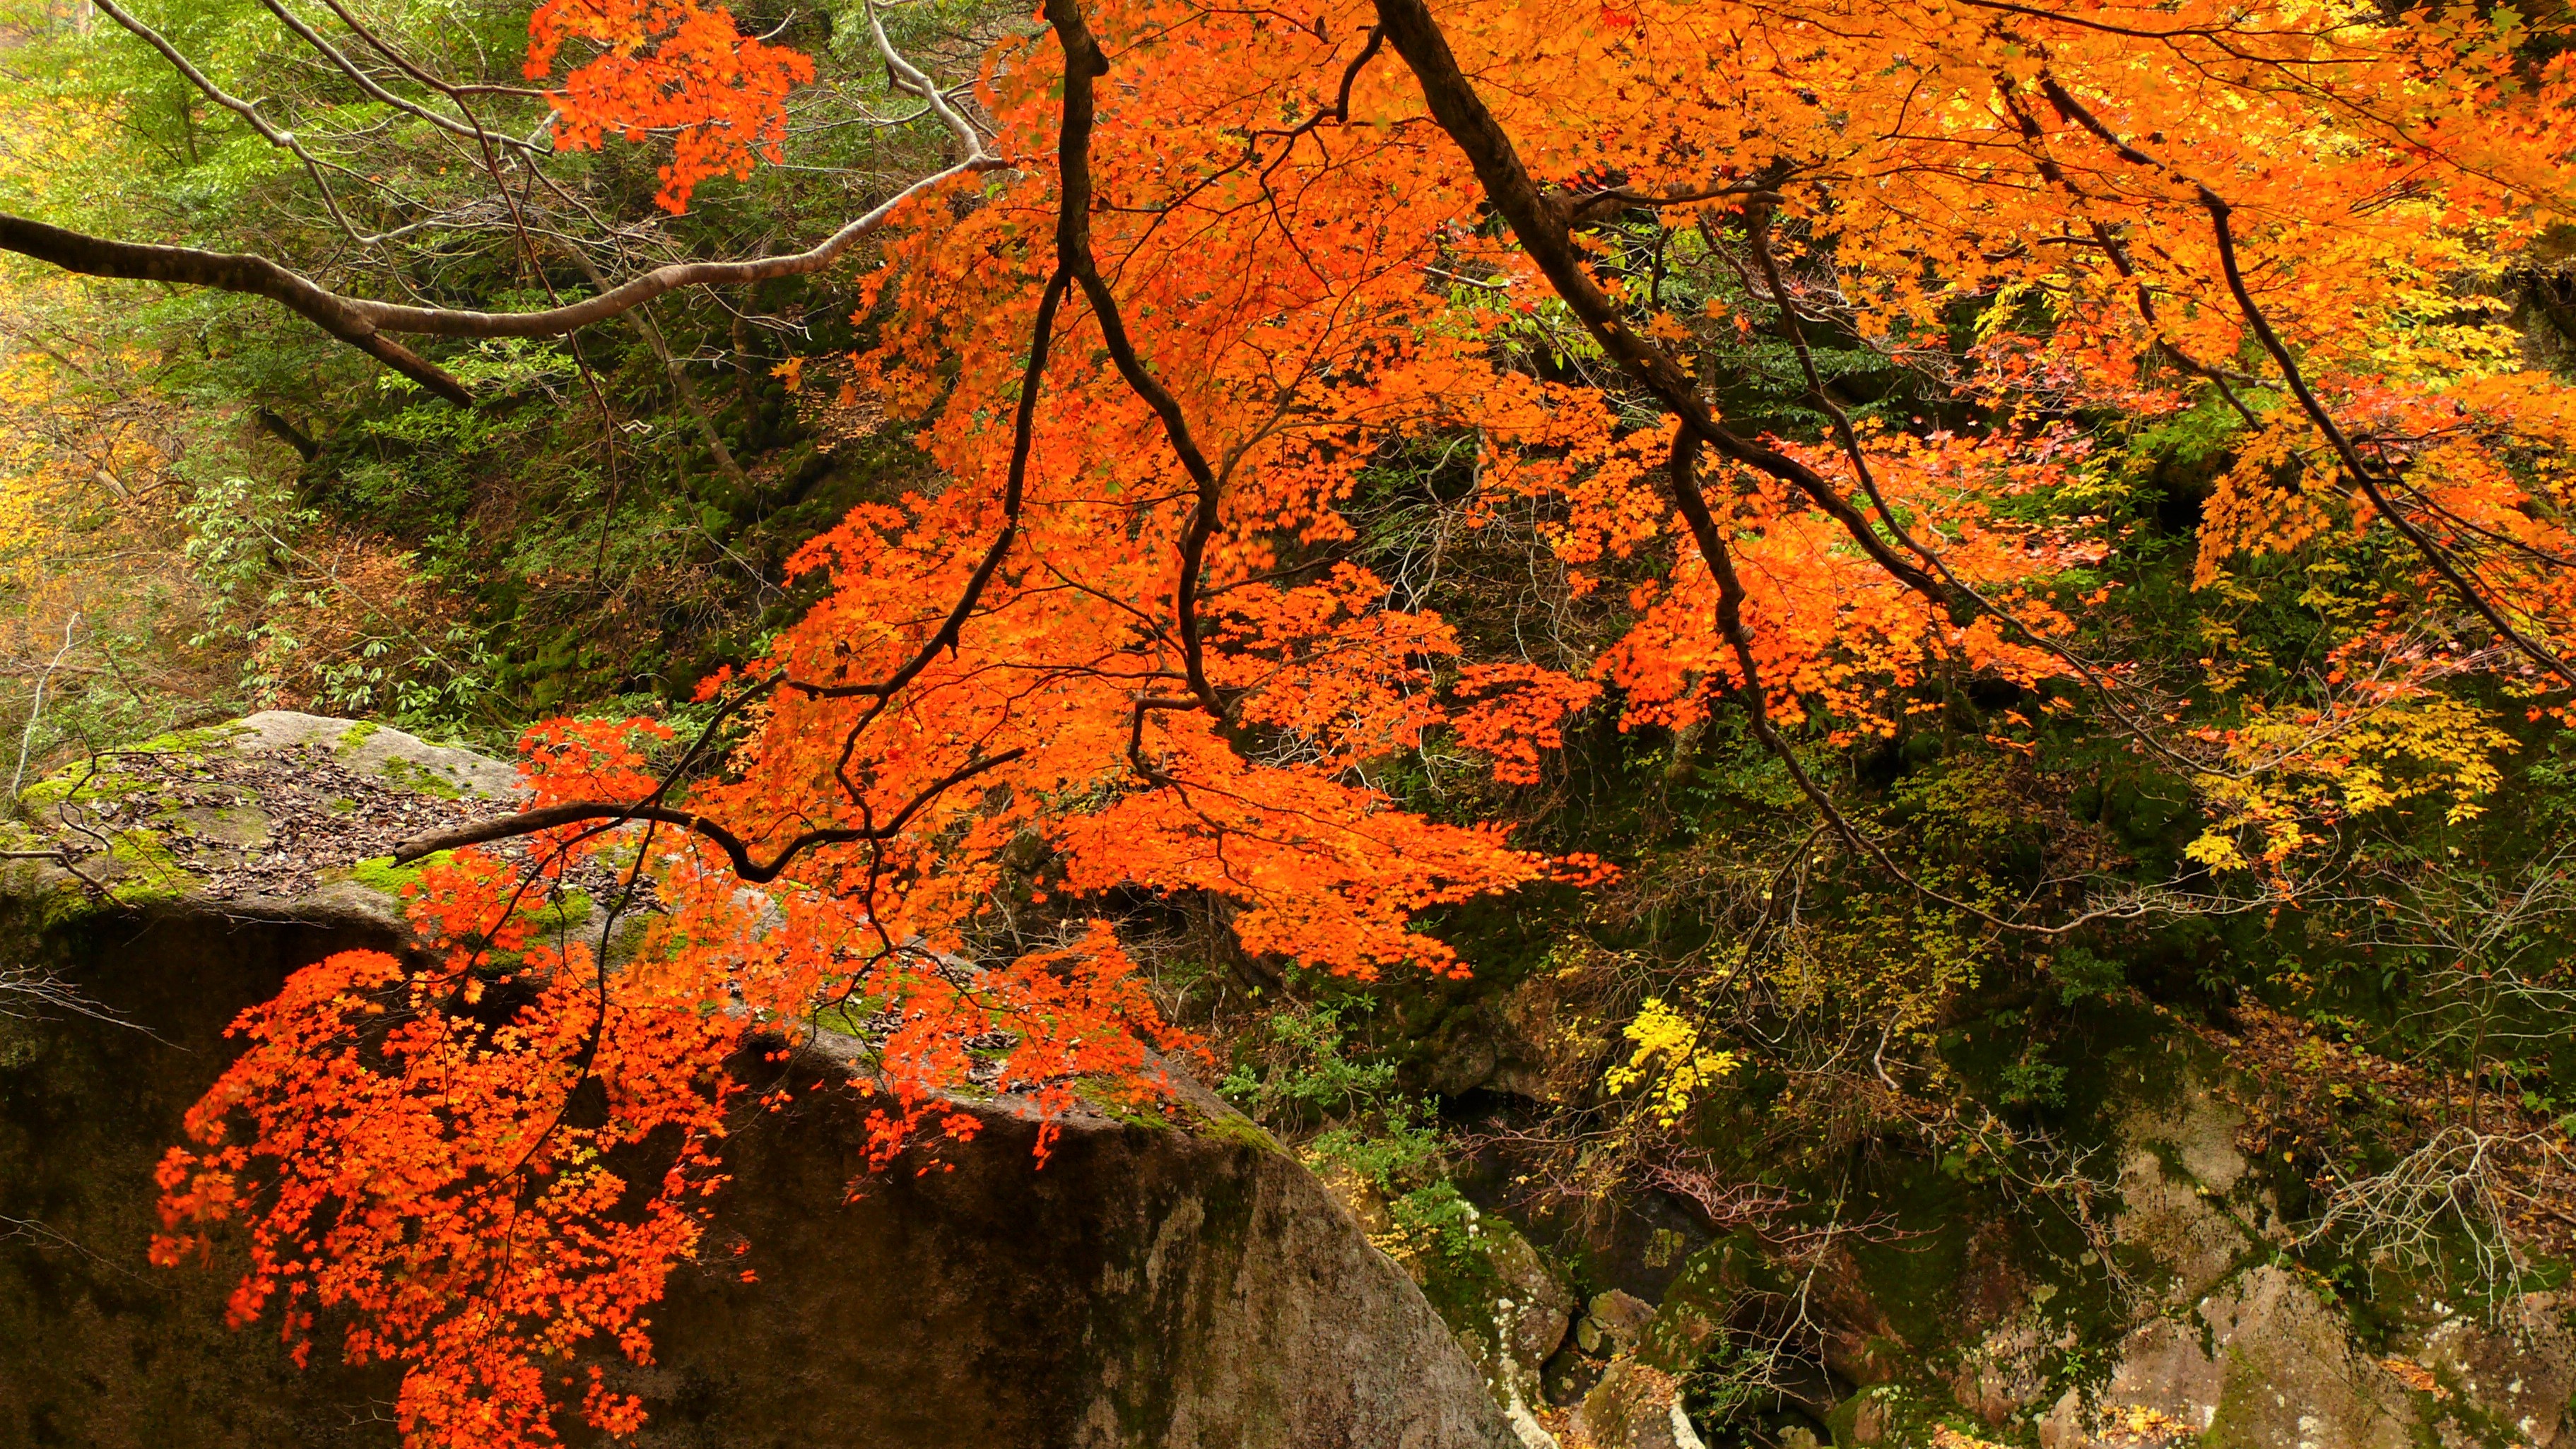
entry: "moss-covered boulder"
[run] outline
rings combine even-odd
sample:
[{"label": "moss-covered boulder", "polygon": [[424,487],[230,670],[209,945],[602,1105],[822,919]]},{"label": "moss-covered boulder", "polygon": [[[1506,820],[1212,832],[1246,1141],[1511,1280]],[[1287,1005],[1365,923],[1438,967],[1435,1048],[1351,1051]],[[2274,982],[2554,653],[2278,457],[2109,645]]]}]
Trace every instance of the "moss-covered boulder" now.
[{"label": "moss-covered boulder", "polygon": [[10,895],[40,902],[56,922],[96,907],[177,907],[280,920],[399,923],[399,888],[412,873],[391,866],[394,846],[416,835],[511,811],[523,792],[515,768],[466,749],[435,745],[402,731],[370,723],[270,710],[231,723],[190,730],[76,760],[22,792],[17,819],[6,826],[6,847],[16,858]]}]

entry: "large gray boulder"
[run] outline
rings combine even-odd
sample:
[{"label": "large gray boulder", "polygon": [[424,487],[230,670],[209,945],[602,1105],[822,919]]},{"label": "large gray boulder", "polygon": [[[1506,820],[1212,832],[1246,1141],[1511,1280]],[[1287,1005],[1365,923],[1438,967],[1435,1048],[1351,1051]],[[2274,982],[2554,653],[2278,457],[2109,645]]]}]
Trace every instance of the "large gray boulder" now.
[{"label": "large gray boulder", "polygon": [[[863,1160],[865,1105],[850,1091],[825,1088],[740,1124],[711,1242],[746,1242],[747,1256],[676,1276],[655,1320],[656,1367],[617,1370],[654,1412],[641,1444],[734,1449],[939,1446],[1497,1449],[1516,1443],[1472,1363],[1412,1282],[1300,1165],[1216,1099],[1193,1090],[1173,1123],[1075,1115],[1041,1171],[1030,1156],[1035,1126],[1006,1103],[969,1103],[986,1128],[946,1172],[886,1175],[846,1202]],[[115,827],[140,842],[20,869],[11,892],[23,944],[93,1005],[146,1031],[79,1014],[0,1020],[0,1444],[126,1446],[394,1445],[391,1377],[325,1361],[294,1371],[271,1330],[224,1327],[228,1269],[151,1269],[155,1161],[230,1052],[222,1029],[302,964],[350,946],[405,948],[382,855],[391,840],[506,804],[513,780],[489,760],[310,717],[265,717],[168,743],[171,759],[131,761],[105,796],[39,789],[39,829]],[[829,1041],[792,1066],[798,1086],[849,1075]],[[384,806],[400,828],[370,824]]]}]

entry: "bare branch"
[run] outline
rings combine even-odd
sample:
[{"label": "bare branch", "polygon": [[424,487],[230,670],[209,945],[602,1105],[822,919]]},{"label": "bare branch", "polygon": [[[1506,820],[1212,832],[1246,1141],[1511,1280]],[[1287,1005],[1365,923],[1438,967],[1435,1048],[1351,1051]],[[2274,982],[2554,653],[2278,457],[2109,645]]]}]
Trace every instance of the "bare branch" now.
[{"label": "bare branch", "polygon": [[0,212],[0,249],[18,252],[69,271],[88,275],[204,286],[267,297],[310,319],[329,334],[367,353],[459,406],[471,405],[471,395],[447,372],[380,334],[376,327],[358,314],[352,302],[267,259],[255,255],[113,241]]},{"label": "bare branch", "polygon": [[947,96],[935,82],[899,52],[884,30],[877,6],[872,0],[865,10],[873,42],[885,62],[895,87],[919,97],[959,139],[970,158],[985,155],[981,134],[951,105]]},{"label": "bare branch", "polygon": [[[442,116],[389,92],[361,70],[347,56],[285,7],[281,0],[263,0],[267,8],[296,35],[319,52],[371,98],[453,134],[482,143],[497,139],[480,127]],[[538,149],[530,143],[504,136],[496,138],[503,144],[529,150]]]},{"label": "bare branch", "polygon": [[902,204],[961,175],[1004,168],[1007,162],[980,153],[912,184],[804,252],[732,262],[694,262],[665,265],[587,299],[542,311],[506,313],[416,307],[342,296],[264,257],[101,238],[0,212],[0,247],[85,275],[177,283],[264,296],[281,303],[459,406],[472,404],[471,394],[445,371],[382,335],[387,332],[469,338],[554,337],[622,314],[666,293],[688,287],[739,285],[820,271],[838,259],[855,241],[879,228]]},{"label": "bare branch", "polygon": [[[1080,0],[1048,0],[1043,11],[1060,39],[1067,67],[1060,155],[1060,263],[1069,269],[1091,304],[1103,333],[1104,344],[1123,380],[1157,415],[1174,452],[1195,487],[1195,498],[1178,544],[1179,572],[1175,590],[1176,631],[1194,704],[1222,723],[1229,715],[1206,675],[1198,614],[1200,574],[1221,506],[1222,481],[1195,439],[1176,397],[1146,368],[1127,331],[1117,300],[1098,268],[1091,245],[1088,216],[1093,195],[1088,149],[1095,104],[1093,80],[1108,73],[1108,62],[1082,16]],[[1376,51],[1379,37],[1373,31],[1361,61]]]},{"label": "bare branch", "polygon": [[342,213],[322,171],[322,165],[291,132],[281,130],[259,114],[256,104],[231,95],[213,82],[164,37],[111,0],[96,0],[97,6],[114,21],[165,57],[184,78],[218,104],[240,116],[267,142],[296,156],[307,170],[332,218],[353,238],[365,241]]}]

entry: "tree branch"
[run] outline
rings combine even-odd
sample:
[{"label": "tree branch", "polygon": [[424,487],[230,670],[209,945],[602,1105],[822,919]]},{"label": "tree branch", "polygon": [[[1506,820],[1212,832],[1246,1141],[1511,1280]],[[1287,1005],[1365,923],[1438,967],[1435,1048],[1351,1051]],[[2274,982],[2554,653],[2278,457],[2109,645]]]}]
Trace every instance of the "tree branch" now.
[{"label": "tree branch", "polygon": [[2572,686],[2576,686],[2576,668],[2539,640],[2516,627],[2493,599],[2450,558],[2448,551],[2401,512],[2334,416],[2313,393],[2289,348],[2269,322],[2243,277],[2231,228],[2232,207],[2211,187],[2179,172],[2124,140],[2052,76],[2042,73],[2039,86],[2060,115],[2094,135],[2124,161],[2171,177],[2190,191],[2211,219],[2222,276],[2231,297],[2260,345],[2281,371],[2289,394],[2329,444],[2354,485],[2474,612],[2523,654]]},{"label": "tree branch", "polygon": [[1773,722],[1744,610],[1749,596],[1702,494],[1687,476],[1696,466],[1701,442],[1691,429],[1677,426],[1667,464],[1683,516],[1710,569],[1719,594],[1713,611],[1718,632],[1733,656],[1740,679],[1735,694],[1758,741],[1780,762],[1798,790],[1823,815],[1827,827],[1856,853],[1871,861],[1904,887],[1929,901],[2000,930],[2049,939],[2061,938],[2099,921],[2137,918],[2154,908],[2151,897],[2134,896],[2081,910],[2051,925],[2004,916],[1931,886],[1903,868],[1880,842],[1861,830],[1814,777]]},{"label": "tree branch", "polygon": [[900,834],[918,813],[951,787],[1026,755],[1025,748],[1016,748],[971,761],[928,785],[885,824],[811,830],[790,839],[764,864],[753,857],[750,844],[722,825],[698,813],[645,802],[570,802],[412,838],[398,844],[391,858],[396,865],[411,863],[437,852],[523,836],[587,821],[644,821],[678,826],[704,837],[723,851],[738,878],[757,884],[775,880],[799,854],[821,845],[889,840]]},{"label": "tree branch", "polygon": [[[1883,570],[1945,611],[1953,602],[1950,592],[1936,577],[1892,548],[1828,479],[1797,460],[1737,434],[1724,425],[1700,396],[1694,380],[1670,355],[1630,327],[1592,280],[1570,233],[1574,214],[1566,199],[1543,195],[1506,133],[1465,76],[1423,0],[1376,0],[1382,31],[1417,77],[1434,118],[1466,155],[1484,192],[1547,278],[1608,354],[1706,445],[1725,457],[1791,484],[1832,517]],[[1694,481],[1676,478],[1676,488],[1696,489]]]},{"label": "tree branch", "polygon": [[343,214],[321,171],[322,165],[291,132],[279,129],[259,114],[256,103],[247,102],[224,91],[156,30],[122,9],[114,0],[96,0],[96,5],[118,25],[140,39],[170,62],[182,77],[222,107],[240,116],[263,140],[294,155],[306,169],[331,217],[354,239],[366,242]]},{"label": "tree branch", "polygon": [[202,286],[267,297],[306,317],[331,335],[363,351],[460,407],[472,404],[471,394],[447,372],[384,336],[351,299],[343,298],[261,256],[242,253],[218,253],[192,248],[123,242],[101,238],[0,212],[0,249],[17,252],[66,270],[86,275]]},{"label": "tree branch", "polygon": [[[373,99],[449,133],[485,144],[496,139],[482,128],[442,116],[392,93],[377,83],[329,41],[285,7],[281,0],[262,0],[266,7],[302,40],[328,58],[336,68]],[[506,136],[497,138],[501,144],[535,151],[533,144]]]},{"label": "tree branch", "polygon": [[[1100,273],[1091,246],[1088,216],[1093,197],[1088,152],[1094,117],[1093,80],[1108,73],[1108,64],[1081,11],[1081,0],[1047,0],[1043,11],[1059,38],[1067,66],[1059,159],[1060,263],[1070,269],[1097,317],[1107,350],[1125,383],[1157,414],[1173,450],[1195,487],[1195,500],[1178,544],[1179,576],[1175,588],[1176,626],[1187,680],[1198,705],[1221,722],[1228,714],[1206,675],[1198,615],[1199,578],[1221,506],[1221,481],[1193,436],[1177,399],[1143,364],[1126,329],[1116,297]],[[1374,34],[1362,58],[1377,48]]]},{"label": "tree branch", "polygon": [[738,285],[819,271],[834,263],[855,241],[877,229],[905,202],[965,174],[1005,168],[1009,163],[979,151],[967,159],[923,178],[803,252],[726,263],[705,261],[667,264],[586,299],[537,312],[505,313],[417,307],[342,296],[264,257],[101,238],[0,212],[0,247],[80,274],[200,286],[269,297],[461,407],[472,403],[472,395],[445,371],[382,335],[387,332],[450,337],[491,338],[556,336],[618,316],[654,298],[685,287]]}]

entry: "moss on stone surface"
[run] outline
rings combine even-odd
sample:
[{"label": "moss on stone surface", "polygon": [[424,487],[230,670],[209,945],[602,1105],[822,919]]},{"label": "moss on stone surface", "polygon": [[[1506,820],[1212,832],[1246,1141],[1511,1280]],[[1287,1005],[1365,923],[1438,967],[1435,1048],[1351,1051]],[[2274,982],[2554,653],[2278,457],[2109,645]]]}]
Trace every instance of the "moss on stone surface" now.
[{"label": "moss on stone surface", "polygon": [[377,772],[389,782],[409,790],[442,799],[463,799],[467,793],[438,770],[398,757],[386,758],[377,768]]},{"label": "moss on stone surface", "polygon": [[33,900],[37,913],[34,923],[38,929],[48,934],[76,931],[99,917],[121,912],[126,908],[109,893],[74,889],[34,887],[32,895],[23,898]]},{"label": "moss on stone surface", "polygon": [[420,881],[425,871],[430,865],[444,863],[453,852],[441,851],[407,865],[397,865],[389,855],[358,861],[344,871],[325,872],[324,881],[342,879],[390,897],[400,898],[406,889]]},{"label": "moss on stone surface", "polygon": [[1216,1140],[1232,1142],[1263,1153],[1288,1159],[1292,1155],[1271,1134],[1247,1117],[1231,1110],[1217,1111],[1180,1096],[1175,1099],[1177,1124],[1196,1135]]},{"label": "moss on stone surface", "polygon": [[114,832],[107,851],[118,872],[107,884],[107,892],[120,905],[139,906],[179,899],[202,882],[200,878],[181,863],[161,832],[145,827]]},{"label": "moss on stone surface", "polygon": [[1495,1300],[1503,1282],[1484,1243],[1478,1243],[1468,1252],[1453,1254],[1434,1251],[1418,1254],[1416,1280],[1433,1307],[1463,1341],[1481,1346],[1495,1344],[1502,1331],[1495,1317]]},{"label": "moss on stone surface", "polygon": [[185,729],[166,733],[126,747],[128,752],[166,754],[204,754],[223,747],[251,731],[235,721],[222,724]]},{"label": "moss on stone surface", "polygon": [[568,888],[548,898],[541,910],[540,917],[547,930],[574,931],[587,922],[597,910],[596,902],[587,892],[577,888]]},{"label": "moss on stone surface", "polygon": [[1635,1356],[1649,1367],[1678,1376],[1689,1372],[1728,1319],[1738,1296],[1749,1289],[1780,1296],[1795,1290],[1750,1235],[1740,1233],[1709,1244],[1694,1255],[1664,1297],[1640,1339]]},{"label": "moss on stone surface", "polygon": [[1975,1225],[1990,1219],[1981,1192],[1939,1163],[1914,1160],[1871,1196],[1871,1208],[1888,1216],[1894,1233],[1875,1241],[1862,1240],[1851,1248],[1872,1301],[1879,1306],[1896,1332],[1919,1353],[1956,1346],[1958,1323],[1951,1311],[1953,1295],[1967,1262],[1969,1240]]},{"label": "moss on stone surface", "polygon": [[142,793],[153,788],[153,782],[145,777],[109,766],[94,770],[84,761],[28,786],[18,798],[22,812],[31,815],[75,799],[90,800],[118,799]]}]

